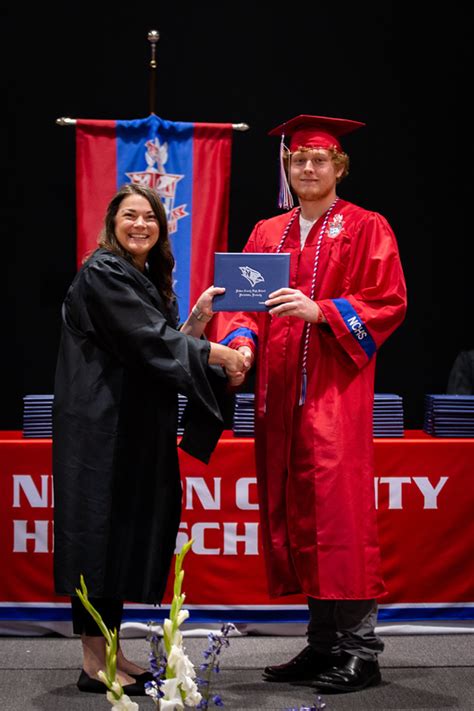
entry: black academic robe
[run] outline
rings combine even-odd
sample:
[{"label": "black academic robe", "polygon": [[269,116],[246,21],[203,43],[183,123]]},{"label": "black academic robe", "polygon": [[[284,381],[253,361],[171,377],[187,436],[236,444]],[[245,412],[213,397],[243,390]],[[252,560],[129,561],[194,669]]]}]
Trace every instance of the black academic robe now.
[{"label": "black academic robe", "polygon": [[82,573],[91,596],[151,603],[161,602],[175,545],[181,510],[181,489],[177,451],[177,392],[189,398],[189,410],[181,447],[206,462],[222,433],[223,422],[213,389],[217,380],[225,381],[221,370],[208,366],[209,342],[182,334],[177,328],[177,308],[167,310],[154,284],[128,261],[100,248],[80,270],[69,289],[62,310],[63,326],[56,373],[53,419],[53,471],[55,506],[55,543],[54,566],[57,594],[74,594]]}]

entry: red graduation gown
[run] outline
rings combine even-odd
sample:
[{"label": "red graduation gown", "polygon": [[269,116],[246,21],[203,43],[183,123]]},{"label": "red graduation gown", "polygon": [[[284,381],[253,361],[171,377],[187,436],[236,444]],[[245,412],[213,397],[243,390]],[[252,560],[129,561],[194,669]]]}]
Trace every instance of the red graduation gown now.
[{"label": "red graduation gown", "polygon": [[[240,313],[232,316],[225,341],[234,347],[257,344],[256,453],[262,536],[270,593],[272,597],[301,592],[320,599],[363,599],[380,597],[385,591],[381,575],[374,500],[372,415],[376,350],[403,320],[406,308],[406,290],[395,237],[384,217],[339,199],[326,227],[321,244],[315,296],[329,324],[310,326],[307,391],[304,406],[298,406],[301,384],[304,320],[292,317],[271,318],[268,314]],[[296,217],[281,250],[291,253],[290,286],[310,294],[316,243],[325,215],[310,230],[305,246],[301,251],[299,221]],[[294,211],[257,223],[244,252],[275,252]]]}]

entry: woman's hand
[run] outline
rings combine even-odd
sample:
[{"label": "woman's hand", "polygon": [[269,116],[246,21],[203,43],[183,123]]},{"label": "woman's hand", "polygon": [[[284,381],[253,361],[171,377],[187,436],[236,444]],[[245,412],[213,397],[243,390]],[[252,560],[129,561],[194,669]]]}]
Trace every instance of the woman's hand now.
[{"label": "woman's hand", "polygon": [[200,321],[202,320],[206,322],[210,321],[214,314],[212,307],[213,299],[215,295],[224,293],[226,288],[211,286],[202,293],[199,297],[191,312],[196,319]]},{"label": "woman's hand", "polygon": [[195,337],[200,338],[203,333],[207,323],[211,320],[214,314],[212,310],[212,304],[214,296],[225,292],[225,288],[211,286],[201,294],[193,307],[187,319],[181,328],[181,332],[187,335],[191,335]]},{"label": "woman's hand", "polygon": [[230,383],[236,386],[242,384],[245,378],[245,375],[248,369],[245,356],[237,350],[229,349],[230,353],[226,355],[226,361],[224,365],[225,371]]},{"label": "woman's hand", "polygon": [[318,323],[326,321],[317,303],[313,301],[299,290],[290,288],[282,288],[270,294],[269,299],[265,301],[265,305],[270,307],[269,313],[273,316],[290,316],[302,318],[306,321],[314,323]]},{"label": "woman's hand", "polygon": [[248,355],[241,353],[240,350],[236,350],[223,345],[211,342],[211,346],[209,358],[209,363],[221,365],[224,369],[231,385],[237,386],[243,383],[245,376],[251,365],[251,361]]},{"label": "woman's hand", "polygon": [[244,381],[247,373],[252,366],[254,357],[252,350],[247,346],[241,346],[235,351],[244,358],[242,370],[235,372],[231,368],[226,368],[226,373],[228,377],[230,385],[235,386],[241,385]]}]

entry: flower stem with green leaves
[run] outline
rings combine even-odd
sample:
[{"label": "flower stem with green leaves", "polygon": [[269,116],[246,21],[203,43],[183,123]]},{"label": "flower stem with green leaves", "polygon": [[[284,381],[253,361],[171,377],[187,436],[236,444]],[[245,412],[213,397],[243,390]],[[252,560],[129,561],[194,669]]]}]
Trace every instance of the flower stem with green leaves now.
[{"label": "flower stem with green leaves", "polygon": [[[180,553],[176,555],[173,597],[169,617],[164,620],[163,625],[164,658],[165,666],[164,680],[156,678],[146,686],[146,692],[160,709],[180,709],[197,706],[202,698],[195,682],[196,674],[194,667],[186,654],[183,644],[183,636],[179,626],[189,617],[189,611],[182,609],[185,598],[182,588],[184,573],[182,568],[184,558],[193,544],[193,538],[182,547]],[[161,669],[157,668],[157,677]]]},{"label": "flower stem with green leaves", "polygon": [[106,671],[99,672],[99,676],[111,693],[117,702],[124,694],[123,689],[119,681],[116,680],[118,637],[118,629],[110,631],[104,623],[100,614],[89,601],[87,588],[82,573],[80,579],[81,589],[76,588],[76,592],[84,607],[91,615],[97,624],[105,639],[106,645]]},{"label": "flower stem with green leaves", "polygon": [[[175,574],[172,605],[171,604],[170,615],[171,626],[165,626],[164,631],[163,638],[166,654],[169,659],[172,645],[180,625],[188,615],[181,614],[181,609],[185,599],[185,594],[181,592],[184,577],[183,562],[185,557],[192,545],[193,538],[183,545],[179,554],[177,554],[175,562]],[[165,677],[169,678],[168,670]]]}]

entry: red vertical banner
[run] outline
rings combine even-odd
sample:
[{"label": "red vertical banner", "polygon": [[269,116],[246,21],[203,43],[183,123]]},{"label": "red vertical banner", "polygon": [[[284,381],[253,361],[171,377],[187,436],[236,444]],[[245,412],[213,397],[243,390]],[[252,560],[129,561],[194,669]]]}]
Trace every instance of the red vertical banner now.
[{"label": "red vertical banner", "polygon": [[76,125],[76,200],[77,222],[77,263],[79,267],[86,255],[97,248],[98,237],[103,225],[103,220],[108,203],[116,191],[117,179],[115,121],[84,120],[78,119]]},{"label": "red vertical banner", "polygon": [[[228,246],[228,227],[232,126],[219,124],[194,124],[193,159],[194,172],[193,193],[193,215],[191,261],[190,307],[194,304],[202,291],[213,284],[214,266],[214,252],[227,252]],[[213,340],[214,329],[211,321],[206,331],[209,338]]]}]

